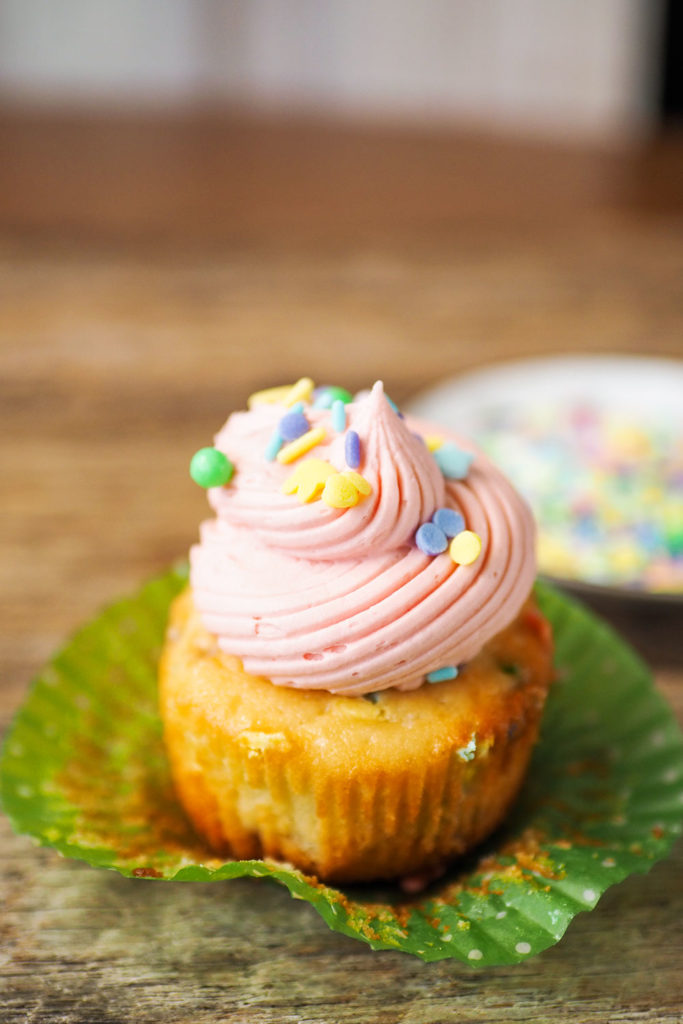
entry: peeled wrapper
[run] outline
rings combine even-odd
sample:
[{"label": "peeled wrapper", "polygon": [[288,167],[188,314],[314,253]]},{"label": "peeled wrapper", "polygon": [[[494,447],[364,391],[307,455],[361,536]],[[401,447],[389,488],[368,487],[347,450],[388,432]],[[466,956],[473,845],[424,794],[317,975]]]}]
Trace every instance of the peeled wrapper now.
[{"label": "peeled wrapper", "polygon": [[268,860],[225,861],[216,857],[192,831],[174,795],[157,707],[157,666],[170,602],[186,583],[187,567],[179,567],[147,583],[135,594],[112,605],[78,631],[37,677],[6,738],[0,765],[1,801],[15,829],[64,854],[130,877],[189,882],[222,881],[243,876],[268,877],[286,886],[294,897],[310,902],[331,928],[381,949],[401,950],[429,962],[452,957],[477,968],[520,962],[558,942],[576,913],[594,908],[606,888],[634,873],[643,873],[667,854],[680,830],[683,811],[683,739],[672,713],[655,689],[646,666],[610,629],[581,606],[544,585],[537,584],[537,598],[555,633],[557,678],[548,699],[540,737],[523,791],[503,827],[470,856],[454,862],[448,874],[415,897],[391,884],[333,888],[289,865]]}]

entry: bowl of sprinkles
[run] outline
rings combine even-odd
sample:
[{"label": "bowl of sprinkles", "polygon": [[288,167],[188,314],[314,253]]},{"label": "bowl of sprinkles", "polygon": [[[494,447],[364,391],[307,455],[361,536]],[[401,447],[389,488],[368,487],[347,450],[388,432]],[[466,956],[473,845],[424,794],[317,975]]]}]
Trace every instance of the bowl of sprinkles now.
[{"label": "bowl of sprinkles", "polygon": [[538,561],[541,574],[576,589],[683,603],[683,363],[673,360],[620,357],[576,356],[511,363],[459,377],[419,396],[410,406],[410,412],[451,425],[456,423],[487,452],[531,503],[538,525]]}]

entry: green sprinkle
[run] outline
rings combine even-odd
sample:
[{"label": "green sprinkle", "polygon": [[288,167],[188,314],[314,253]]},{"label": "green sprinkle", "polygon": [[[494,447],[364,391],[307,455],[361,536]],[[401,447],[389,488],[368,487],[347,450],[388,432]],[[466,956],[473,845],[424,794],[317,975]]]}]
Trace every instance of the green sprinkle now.
[{"label": "green sprinkle", "polygon": [[457,757],[462,761],[468,762],[474,759],[476,755],[476,737],[473,735],[465,746],[456,750]]},{"label": "green sprinkle", "polygon": [[190,465],[190,475],[194,482],[204,488],[223,486],[229,482],[234,472],[234,465],[221,451],[212,447],[205,447],[197,451],[192,458]]},{"label": "green sprinkle", "polygon": [[343,387],[331,385],[319,389],[314,399],[313,407],[317,409],[330,409],[334,401],[340,400],[345,404],[350,404],[353,400],[353,395]]}]

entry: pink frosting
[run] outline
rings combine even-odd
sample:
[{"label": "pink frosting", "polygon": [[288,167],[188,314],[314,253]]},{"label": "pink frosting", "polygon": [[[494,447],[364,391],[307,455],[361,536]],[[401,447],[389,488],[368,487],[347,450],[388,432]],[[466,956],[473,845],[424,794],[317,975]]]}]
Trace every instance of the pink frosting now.
[{"label": "pink frosting", "polygon": [[[378,382],[369,396],[346,406],[347,427],[360,434],[363,456],[360,471],[373,490],[354,507],[335,510],[320,500],[301,505],[296,495],[284,495],[280,488],[297,466],[266,461],[264,451],[285,410],[279,405],[264,405],[232,415],[214,442],[234,463],[237,471],[228,486],[209,490],[209,500],[217,516],[201,525],[200,543],[191,550],[191,586],[202,621],[224,650],[239,657],[248,673],[269,677],[275,684],[355,696],[392,687],[407,690],[421,686],[428,672],[472,659],[489,639],[513,620],[530,591],[535,574],[534,523],[526,504],[492,463],[469,443],[430,425],[401,419],[389,405]],[[481,536],[482,552],[471,565],[455,565],[447,552],[432,558],[422,553],[414,542],[415,531],[443,506],[463,514],[467,528]],[[417,431],[422,435],[437,434],[476,454],[466,480],[447,481]],[[326,439],[307,455],[326,460],[339,471],[345,470],[343,435],[332,430],[330,411],[305,409],[310,425],[324,427]]]}]

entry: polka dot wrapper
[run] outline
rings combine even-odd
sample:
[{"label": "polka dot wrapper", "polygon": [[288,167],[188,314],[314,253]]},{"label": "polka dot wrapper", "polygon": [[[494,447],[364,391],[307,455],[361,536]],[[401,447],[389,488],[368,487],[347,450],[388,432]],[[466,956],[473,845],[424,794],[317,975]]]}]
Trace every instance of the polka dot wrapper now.
[{"label": "polka dot wrapper", "polygon": [[148,583],[136,594],[113,605],[83,627],[40,673],[6,736],[0,768],[2,804],[16,829],[69,857],[143,879],[209,882],[247,876],[272,878],[315,907],[330,928],[381,949],[401,950],[429,962],[452,957],[473,969],[522,962],[559,941],[576,913],[594,908],[606,888],[634,873],[642,873],[667,854],[680,830],[683,811],[683,740],[670,710],[654,688],[646,666],[608,628],[579,605],[539,584],[537,598],[555,628],[558,678],[549,698],[540,738],[523,792],[501,830],[421,894],[409,897],[395,885],[333,888],[273,860],[225,861],[214,856],[191,831],[175,799],[162,743],[156,693],[156,669],[170,601],[186,583],[186,571],[180,568]]}]

